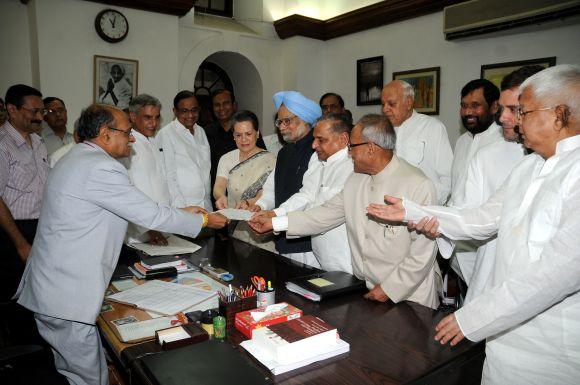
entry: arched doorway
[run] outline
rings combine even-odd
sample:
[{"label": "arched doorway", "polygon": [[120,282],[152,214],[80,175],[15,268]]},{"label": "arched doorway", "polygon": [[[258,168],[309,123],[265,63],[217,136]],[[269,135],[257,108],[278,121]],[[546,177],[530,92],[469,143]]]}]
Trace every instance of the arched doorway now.
[{"label": "arched doorway", "polygon": [[200,115],[199,124],[203,126],[213,121],[214,117],[209,94],[217,89],[224,88],[230,90],[235,96],[239,110],[246,109],[256,113],[257,117],[262,117],[262,95],[263,91],[261,77],[253,64],[245,57],[238,53],[225,51],[221,51],[212,54],[205,59],[199,67],[196,73],[194,91],[198,97],[202,111]]},{"label": "arched doorway", "polygon": [[194,86],[194,92],[197,98],[201,108],[200,116],[198,122],[203,128],[214,120],[211,101],[211,93],[220,89],[227,89],[233,93],[234,91],[232,83],[227,73],[221,67],[216,64],[205,60],[200,66],[196,74]]}]

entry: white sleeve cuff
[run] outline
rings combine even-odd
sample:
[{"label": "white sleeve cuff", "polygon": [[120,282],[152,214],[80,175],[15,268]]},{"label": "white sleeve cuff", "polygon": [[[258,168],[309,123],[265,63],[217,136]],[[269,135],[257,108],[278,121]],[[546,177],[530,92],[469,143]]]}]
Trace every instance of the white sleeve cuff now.
[{"label": "white sleeve cuff", "polygon": [[286,216],[278,216],[272,218],[273,231],[276,232],[280,232],[287,231],[288,227],[288,217]]},{"label": "white sleeve cuff", "polygon": [[279,207],[273,210],[277,217],[283,217],[287,215],[287,211],[286,209],[282,207]]}]

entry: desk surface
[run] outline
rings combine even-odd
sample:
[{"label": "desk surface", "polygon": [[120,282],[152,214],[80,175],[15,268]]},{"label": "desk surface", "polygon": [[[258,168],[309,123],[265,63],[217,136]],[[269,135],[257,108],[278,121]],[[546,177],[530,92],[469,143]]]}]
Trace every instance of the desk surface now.
[{"label": "desk surface", "polygon": [[[363,299],[361,292],[330,299],[318,303],[309,301],[284,289],[284,283],[291,278],[312,273],[316,270],[237,240],[222,241],[213,238],[196,242],[203,248],[189,258],[196,264],[203,258],[208,258],[213,266],[225,268],[234,275],[234,284],[247,284],[251,276],[256,275],[267,277],[276,289],[276,302],[286,301],[302,309],[304,313],[318,316],[330,324],[337,327],[342,339],[350,343],[350,352],[346,358],[325,363],[314,369],[295,372],[277,377],[275,382],[285,384],[347,384],[466,383],[479,384],[484,350],[483,343],[475,344],[466,341],[453,348],[440,345],[434,341],[434,327],[444,314],[420,305],[408,302],[398,304],[373,302]],[[160,350],[155,342],[126,346],[111,341],[111,335],[103,329],[107,342],[125,365],[141,373],[138,358],[144,354]],[[237,331],[227,338],[230,343],[236,344],[244,339]],[[121,263],[115,274],[125,274],[124,268]]]}]

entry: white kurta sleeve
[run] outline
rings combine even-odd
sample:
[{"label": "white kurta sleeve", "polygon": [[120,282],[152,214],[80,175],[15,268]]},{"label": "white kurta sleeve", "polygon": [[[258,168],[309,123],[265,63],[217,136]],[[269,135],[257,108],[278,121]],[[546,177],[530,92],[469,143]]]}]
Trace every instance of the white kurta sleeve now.
[{"label": "white kurta sleeve", "polygon": [[316,192],[318,189],[318,185],[320,182],[320,168],[322,167],[315,151],[312,155],[310,159],[307,171],[304,173],[302,181],[302,186],[299,191],[294,194],[274,210],[277,216],[284,216],[293,211],[302,211],[313,205],[316,197]]},{"label": "white kurta sleeve", "polygon": [[274,187],[275,179],[275,170],[269,174],[269,175],[264,184],[262,190],[262,195],[256,203],[256,205],[260,206],[262,210],[272,210],[275,206],[275,185]]},{"label": "white kurta sleeve", "polygon": [[341,192],[333,198],[322,205],[313,208],[303,212],[301,211],[290,212],[288,215],[288,225],[287,236],[304,236],[318,234],[328,231],[344,223],[345,221],[345,213],[344,208],[343,193]]},{"label": "white kurta sleeve", "polygon": [[511,328],[537,315],[571,295],[578,294],[580,286],[580,181],[578,179],[571,190],[571,194],[564,202],[558,229],[552,238],[542,251],[540,258],[502,283],[488,290],[455,313],[457,320],[464,335],[472,341],[478,341]]},{"label": "white kurta sleeve", "polygon": [[446,128],[442,123],[438,122],[439,123],[438,127],[431,127],[435,133],[432,143],[430,143],[431,149],[428,153],[434,158],[425,160],[432,162],[432,163],[438,179],[433,181],[437,192],[437,200],[438,204],[442,205],[446,202],[451,190],[451,170],[453,159],[453,153],[449,141]]},{"label": "white kurta sleeve", "polygon": [[[185,207],[185,200],[178,183],[177,178],[177,168],[174,144],[170,137],[173,133],[171,131],[171,127],[167,127],[160,132],[161,145],[165,162],[166,174],[168,188],[170,195],[170,199],[172,207]],[[169,130],[168,132],[164,132],[164,130]]]},{"label": "white kurta sleeve", "polygon": [[436,206],[423,206],[406,199],[403,200],[403,204],[406,210],[405,221],[412,221],[417,222],[425,217],[436,217],[439,222],[439,231],[444,235],[450,239],[457,240],[467,240],[471,239],[484,240],[496,234],[498,230],[498,228],[502,205],[505,193],[505,184],[484,204],[476,208],[463,208]]}]

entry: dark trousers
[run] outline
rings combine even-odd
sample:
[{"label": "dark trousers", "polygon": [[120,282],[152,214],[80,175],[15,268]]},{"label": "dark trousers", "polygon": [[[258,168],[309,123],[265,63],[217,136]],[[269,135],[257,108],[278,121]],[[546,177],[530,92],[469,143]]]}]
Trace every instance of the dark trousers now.
[{"label": "dark trousers", "polygon": [[[0,323],[1,327],[0,332],[0,344],[4,345],[37,344],[43,342],[38,333],[36,325],[34,321],[33,313],[19,305],[15,301],[11,299],[15,293],[17,289],[24,270],[25,264],[20,258],[12,241],[4,231],[0,228],[0,248],[1,252],[0,261]],[[26,240],[32,245],[35,236],[38,220],[16,220],[15,223]]]}]

